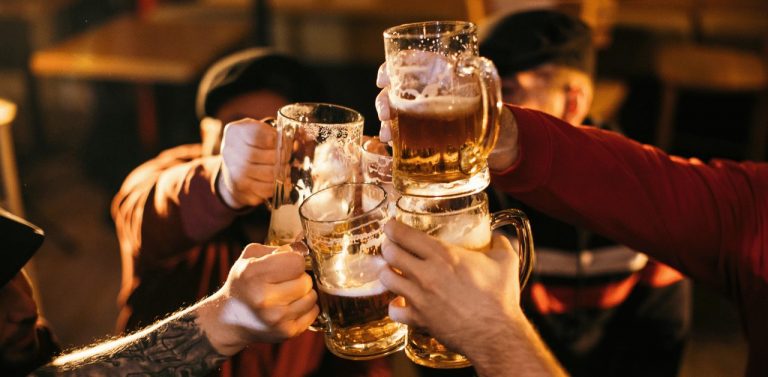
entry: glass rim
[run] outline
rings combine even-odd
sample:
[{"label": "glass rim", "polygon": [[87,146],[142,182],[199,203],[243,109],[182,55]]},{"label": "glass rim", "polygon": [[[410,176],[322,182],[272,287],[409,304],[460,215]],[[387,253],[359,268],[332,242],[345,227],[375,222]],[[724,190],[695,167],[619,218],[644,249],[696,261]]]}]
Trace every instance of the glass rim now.
[{"label": "glass rim", "polygon": [[[325,188],[314,193],[307,197],[302,203],[299,208],[299,215],[302,220],[318,224],[331,224],[349,222],[362,218],[386,206],[388,202],[388,196],[386,190],[382,187],[374,183],[362,182],[347,182]],[[304,212],[305,205],[314,197],[323,192],[334,189],[339,189],[343,186],[372,187],[379,190],[383,195],[381,200],[372,208],[358,215],[336,220],[320,220],[312,219],[305,215]]]},{"label": "glass rim", "polygon": [[[428,21],[408,23],[403,24],[387,28],[383,33],[384,39],[393,39],[397,38],[402,39],[421,39],[434,38],[439,36],[452,35],[457,35],[477,32],[477,25],[469,21],[448,20],[444,21]],[[421,28],[429,26],[443,26],[441,25],[463,26],[463,28],[459,29],[458,28],[450,31],[425,33],[420,34],[400,33],[400,32],[408,29]]]},{"label": "glass rim", "polygon": [[[327,126],[340,125],[346,125],[364,122],[364,118],[360,112],[352,108],[336,104],[323,102],[295,102],[283,106],[278,109],[278,116],[297,123],[305,123],[322,124]],[[353,115],[353,119],[346,122],[336,122],[330,123],[315,121],[308,121],[296,118],[285,114],[288,108],[295,107],[298,106],[304,106],[316,108],[324,106],[344,111]]]},{"label": "glass rim", "polygon": [[[420,216],[440,217],[453,216],[460,213],[471,211],[488,204],[488,195],[483,191],[473,193],[453,196],[437,197],[428,197],[408,195],[403,195],[395,202],[397,210],[407,215]],[[406,209],[401,206],[401,201],[412,199],[424,202],[435,202],[448,201],[463,198],[467,198],[473,201],[478,200],[473,204],[459,209],[442,212],[431,212],[415,211],[411,209]]]},{"label": "glass rim", "polygon": [[386,143],[381,142],[379,138],[376,136],[371,137],[362,143],[361,144],[360,149],[361,147],[361,152],[365,154],[379,157],[384,158],[391,160],[394,158],[392,157],[394,156],[381,154],[376,152],[370,151],[366,147],[373,142],[377,142],[386,145]]}]

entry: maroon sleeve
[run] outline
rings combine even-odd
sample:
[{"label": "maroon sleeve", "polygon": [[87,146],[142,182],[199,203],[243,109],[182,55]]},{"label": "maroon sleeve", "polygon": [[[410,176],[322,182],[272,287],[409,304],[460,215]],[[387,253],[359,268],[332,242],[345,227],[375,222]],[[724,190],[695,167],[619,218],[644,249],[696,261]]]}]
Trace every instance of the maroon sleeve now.
[{"label": "maroon sleeve", "polygon": [[768,164],[715,161],[705,164],[698,160],[670,156],[654,147],[640,144],[614,133],[586,127],[575,127],[540,112],[510,106],[518,124],[520,153],[518,161],[506,171],[493,175],[493,183],[531,206],[560,219],[582,225],[637,250],[641,250],[700,281],[734,295],[733,289],[745,289],[734,277],[754,276],[756,271],[746,272],[746,268],[767,269],[768,263],[753,246],[763,225],[763,218],[768,211],[765,195],[768,184]]},{"label": "maroon sleeve", "polygon": [[196,244],[209,238],[230,224],[238,213],[228,208],[217,196],[215,190],[215,180],[219,170],[220,158],[216,156],[200,157],[200,145],[185,145],[168,150],[140,166],[128,175],[112,204],[112,210],[123,258],[130,257],[136,261],[139,267],[154,264],[161,260],[181,254]]}]

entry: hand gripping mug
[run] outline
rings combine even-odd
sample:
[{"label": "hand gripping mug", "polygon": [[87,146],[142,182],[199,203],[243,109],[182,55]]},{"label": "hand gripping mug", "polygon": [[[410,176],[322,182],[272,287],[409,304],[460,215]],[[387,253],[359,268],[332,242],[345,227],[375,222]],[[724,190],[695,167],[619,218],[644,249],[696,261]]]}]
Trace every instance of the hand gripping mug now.
[{"label": "hand gripping mug", "polygon": [[470,22],[452,21],[434,21],[401,25],[387,29],[384,33],[387,74],[390,82],[389,99],[392,116],[392,136],[394,153],[393,180],[396,189],[404,195],[435,197],[478,192],[489,185],[490,177],[487,166],[487,158],[498,137],[498,120],[501,109],[500,79],[492,61],[478,56],[476,26]]},{"label": "hand gripping mug", "polygon": [[315,326],[324,330],[325,344],[330,351],[339,357],[355,360],[362,360],[382,357],[401,350],[404,345],[406,326],[391,320],[388,315],[389,302],[397,296],[385,288],[378,278],[379,269],[387,264],[380,255],[384,237],[383,226],[389,218],[387,210],[387,195],[382,187],[368,183],[349,183],[335,186],[319,191],[305,200],[299,209],[306,243],[309,247],[321,311]]},{"label": "hand gripping mug", "polygon": [[[520,272],[519,276],[521,289],[524,287],[533,270],[534,256],[532,235],[527,217],[522,211],[515,209],[508,209],[489,214],[487,194],[481,192],[465,196],[445,198],[430,198],[403,196],[397,201],[397,220],[403,223],[433,236],[445,242],[480,252],[485,252],[491,247],[491,231],[503,226],[513,225],[516,230],[520,257]],[[452,351],[430,336],[428,332],[419,328],[409,327],[405,349],[406,356],[414,362],[421,365],[434,368],[459,368],[471,365],[465,356]]]}]

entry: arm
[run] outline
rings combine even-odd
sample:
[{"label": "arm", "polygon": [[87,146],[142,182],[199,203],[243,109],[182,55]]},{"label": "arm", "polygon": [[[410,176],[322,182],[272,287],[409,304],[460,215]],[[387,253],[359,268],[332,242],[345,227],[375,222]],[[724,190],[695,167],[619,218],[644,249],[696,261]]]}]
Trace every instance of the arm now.
[{"label": "arm", "polygon": [[380,279],[387,288],[405,299],[394,299],[389,308],[390,317],[399,322],[427,328],[431,334],[449,347],[466,355],[472,362],[480,376],[565,376],[564,372],[525,317],[519,305],[520,289],[518,279],[518,255],[507,239],[498,235],[494,236],[491,250],[487,253],[480,253],[449,245],[396,221],[390,221],[385,227],[387,238],[382,247],[382,255],[391,267],[403,272],[399,274],[388,268],[380,271]]},{"label": "arm", "polygon": [[224,286],[213,295],[197,304],[137,333],[83,349],[57,358],[51,363],[33,372],[31,376],[84,376],[175,375],[202,376],[215,369],[229,356],[233,355],[254,341],[278,342],[304,331],[317,315],[316,295],[312,289],[311,279],[304,271],[304,261],[300,254],[288,251],[278,252],[273,248],[251,243],[233,267]]},{"label": "arm", "polygon": [[121,249],[144,263],[149,263],[184,252],[196,244],[206,240],[231,224],[238,215],[249,208],[263,203],[264,199],[270,197],[274,188],[274,149],[276,141],[276,133],[269,125],[252,120],[245,120],[229,124],[225,129],[220,156],[201,157],[200,145],[178,147],[169,150],[134,170],[126,179],[112,203],[112,211],[121,245]]},{"label": "arm", "polygon": [[[727,284],[743,284],[727,277],[738,275],[737,269],[745,265],[744,257],[758,258],[758,256],[744,256],[745,242],[752,242],[752,231],[768,206],[762,193],[768,189],[768,165],[763,164],[716,161],[708,165],[694,159],[688,160],[667,155],[654,147],[642,145],[612,132],[573,126],[539,112],[511,107],[514,116],[506,127],[515,129],[519,156],[510,168],[489,159],[490,166],[496,170],[493,183],[528,204],[546,213],[571,223],[582,224],[599,233],[650,255],[701,281],[730,293],[739,288]],[[756,259],[748,263],[761,263]]]}]

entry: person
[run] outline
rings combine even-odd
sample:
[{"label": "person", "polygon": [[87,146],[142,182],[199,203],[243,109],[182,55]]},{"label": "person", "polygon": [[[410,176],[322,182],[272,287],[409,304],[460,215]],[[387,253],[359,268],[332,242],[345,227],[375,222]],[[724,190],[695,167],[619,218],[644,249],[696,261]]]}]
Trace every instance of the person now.
[{"label": "person", "polygon": [[[656,147],[641,144],[616,133],[591,127],[573,126],[559,119],[538,111],[506,104],[500,117],[501,133],[488,161],[493,183],[526,204],[560,220],[579,225],[645,253],[689,276],[692,280],[717,291],[733,302],[740,316],[748,344],[747,376],[761,376],[768,373],[768,285],[768,195],[768,163],[747,161],[740,162],[718,159],[705,163],[695,158],[689,159],[668,155]],[[513,371],[516,349],[493,343],[470,358],[477,367]],[[385,70],[381,68],[377,84],[383,89],[375,101],[382,125],[380,138],[385,141],[391,140]],[[475,311],[499,312],[498,308],[473,305],[491,294],[467,283],[471,295],[463,301]],[[430,310],[420,321],[439,339],[445,336],[436,325],[444,314]],[[408,287],[433,299],[441,296],[454,297],[447,287],[435,283],[428,292],[415,286]],[[529,334],[499,326],[500,338],[525,336],[525,342],[533,342]],[[451,346],[471,342],[471,334],[461,333]],[[450,281],[458,269],[441,274],[441,281]],[[546,357],[538,357],[538,362],[547,363]]]},{"label": "person", "polygon": [[191,376],[203,376],[219,368],[224,360],[255,341],[272,342],[283,340],[303,332],[319,313],[311,279],[304,271],[303,256],[287,247],[281,248],[252,244],[245,247],[221,288],[210,296],[135,333],[60,355],[55,339],[39,313],[29,280],[22,267],[43,242],[44,234],[40,228],[0,208],[0,234],[4,234],[0,268],[0,374],[4,376],[62,376],[180,374]]},{"label": "person", "polygon": [[[500,208],[518,207],[528,215],[535,235],[537,260],[535,273],[522,297],[524,311],[562,365],[574,376],[602,376],[628,375],[678,376],[690,322],[691,301],[690,282],[673,269],[600,235],[549,217],[523,204],[493,187],[488,194]],[[577,18],[555,10],[540,9],[507,14],[488,24],[480,33],[480,54],[494,62],[501,76],[503,102],[545,112],[573,125],[585,124],[619,131],[616,125],[594,125],[587,119],[593,99],[595,55],[590,27]]]},{"label": "person", "polygon": [[[317,100],[322,94],[320,80],[310,69],[293,58],[262,49],[248,49],[224,58],[210,68],[202,79],[198,93],[197,109],[202,121],[202,143],[170,148],[138,167],[128,175],[113,200],[112,208],[123,261],[123,280],[120,300],[122,307],[118,326],[120,330],[129,330],[146,325],[158,316],[172,311],[177,307],[210,294],[226,279],[226,273],[237,257],[237,251],[250,242],[264,242],[270,217],[263,202],[273,194],[277,132],[267,124],[256,120],[275,116],[280,107],[291,102]],[[326,351],[321,333],[307,332],[280,344],[255,343],[221,367],[220,376],[305,376],[314,375],[357,376],[389,376],[387,360],[354,362],[341,359]]]}]

